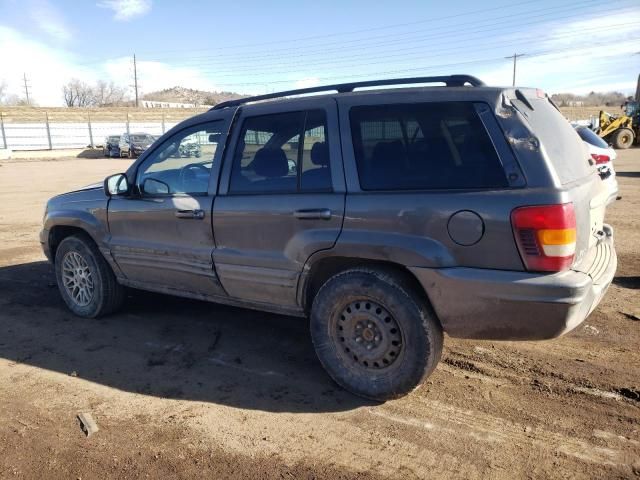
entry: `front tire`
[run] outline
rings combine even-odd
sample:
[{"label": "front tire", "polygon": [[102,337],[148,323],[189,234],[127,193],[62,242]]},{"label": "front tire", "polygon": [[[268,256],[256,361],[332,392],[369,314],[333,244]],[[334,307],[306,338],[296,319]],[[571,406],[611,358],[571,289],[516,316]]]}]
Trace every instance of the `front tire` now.
[{"label": "front tire", "polygon": [[84,235],[75,235],[64,238],[57,248],[55,258],[55,270],[58,287],[62,297],[70,310],[79,317],[94,318],[109,314],[120,308],[124,301],[124,287],[118,283],[113,272],[91,239]]},{"label": "front tire", "polygon": [[335,275],[322,286],[314,300],[311,312],[311,335],[317,355],[330,376],[341,386],[352,393],[372,400],[383,401],[403,396],[417,387],[434,369],[440,359],[443,342],[442,330],[428,303],[406,286],[401,277],[380,270],[368,269],[353,269]]}]

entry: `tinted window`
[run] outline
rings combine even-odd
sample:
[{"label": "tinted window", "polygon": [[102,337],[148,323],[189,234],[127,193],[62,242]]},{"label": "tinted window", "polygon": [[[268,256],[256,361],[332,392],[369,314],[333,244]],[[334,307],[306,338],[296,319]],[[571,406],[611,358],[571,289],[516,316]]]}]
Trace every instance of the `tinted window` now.
[{"label": "tinted window", "polygon": [[215,121],[188,128],[177,133],[162,143],[158,148],[154,150],[139,168],[137,178],[137,184],[142,193],[153,195],[164,194],[202,194],[207,192],[210,173],[217,147],[217,143],[222,133],[223,121]]},{"label": "tinted window", "polygon": [[234,156],[230,187],[231,193],[294,193],[300,191],[310,191],[329,190],[331,186],[331,177],[329,171],[329,152],[326,140],[326,119],[324,111],[315,110],[307,112],[295,112],[249,117],[244,122]]},{"label": "tinted window", "polygon": [[573,128],[562,114],[545,98],[526,98],[533,107],[533,111],[519,100],[512,100],[513,105],[522,112],[526,112],[526,118],[536,136],[542,144],[554,170],[562,184],[566,184],[593,174],[595,167],[590,165],[589,160],[588,149],[576,134]]},{"label": "tinted window", "polygon": [[464,102],[433,103],[353,107],[350,112],[351,129],[361,188],[367,190],[485,188],[496,188],[508,186],[506,176],[490,139],[472,104]]},{"label": "tinted window", "polygon": [[577,127],[576,131],[582,140],[594,146],[601,148],[609,148],[608,144],[601,138],[591,130],[585,127]]}]

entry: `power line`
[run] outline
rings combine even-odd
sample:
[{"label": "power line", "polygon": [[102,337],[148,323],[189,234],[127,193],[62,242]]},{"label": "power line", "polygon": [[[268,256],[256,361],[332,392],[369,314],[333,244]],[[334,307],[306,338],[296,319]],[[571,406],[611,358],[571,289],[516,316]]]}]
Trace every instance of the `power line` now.
[{"label": "power line", "polygon": [[[601,2],[594,0],[581,0],[573,3],[539,9],[531,10],[480,20],[475,19],[465,23],[457,23],[453,30],[450,25],[442,25],[431,28],[429,32],[445,29],[442,33],[424,35],[424,29],[407,32],[399,32],[356,39],[327,42],[310,46],[310,48],[318,48],[322,50],[301,52],[300,40],[312,38],[316,39],[335,36],[343,34],[329,34],[310,37],[294,38],[286,40],[256,44],[245,45],[241,47],[257,46],[268,52],[264,53],[250,52],[249,56],[237,52],[233,53],[227,51],[240,46],[229,46],[200,49],[185,49],[169,51],[165,50],[161,54],[172,53],[180,54],[178,60],[183,60],[185,52],[209,51],[216,50],[226,52],[213,55],[195,56],[190,56],[190,60],[209,59],[218,60],[231,57],[236,59],[241,55],[241,61],[250,59],[270,57],[283,55],[287,52],[294,52],[293,56],[303,56],[313,53],[327,53],[331,51],[347,52],[345,46],[349,44],[366,42],[362,45],[353,45],[357,48],[370,48],[375,45],[389,45],[395,43],[407,42],[417,40],[413,38],[402,39],[397,37],[418,34],[423,34],[417,39],[437,38],[447,36],[457,36],[471,32],[465,25],[489,27],[503,25],[517,27],[543,22],[550,18],[554,20],[562,20],[566,18],[576,18],[575,14],[568,17],[558,17],[557,13],[575,12],[576,8],[585,8],[592,5],[601,6]],[[488,9],[478,10],[455,15],[428,19],[420,21],[361,30],[356,32],[363,32],[396,26],[430,22],[497,10],[504,10],[505,6]],[[594,14],[598,13],[609,12],[613,3],[618,4],[629,0],[612,0],[601,10],[588,12]],[[296,44],[294,47],[276,48],[263,47],[272,43],[286,43]],[[159,61],[176,59],[174,56],[151,56],[150,60]],[[521,17],[529,20],[533,18],[542,18],[535,22],[514,22],[514,17]],[[110,59],[106,58],[80,64],[85,65],[97,64]],[[396,40],[372,43],[372,40],[389,38],[395,36]],[[482,22],[505,19],[502,22],[482,25]],[[520,6],[533,2],[525,1],[511,6]],[[330,45],[336,45],[335,49],[326,49]]]},{"label": "power line", "polygon": [[[505,57],[496,57],[446,64],[433,65],[422,67],[381,71],[375,72],[376,78],[381,78],[386,75],[421,72],[447,68],[456,68],[462,66],[477,64],[487,65],[486,64],[503,62]],[[217,83],[218,86],[244,86],[269,85],[293,83],[297,80],[279,80],[268,82],[224,83]],[[570,51],[575,51],[575,49],[565,48],[561,49],[555,49],[535,52],[527,55],[528,58],[534,58],[547,56]],[[356,78],[369,77],[371,73],[363,74],[351,74],[335,76],[319,77],[315,80],[322,81],[331,81],[349,78]],[[614,58],[620,55],[612,55],[599,57],[599,60],[609,58]],[[617,44],[617,42],[612,42],[611,45]],[[569,58],[569,56],[561,57],[562,58]],[[599,44],[605,46],[608,44]],[[635,38],[640,40],[640,37]]]},{"label": "power line", "polygon": [[[507,45],[501,40],[484,44],[481,48],[469,48],[465,45],[449,48],[437,48],[437,54],[425,56],[421,50],[415,53],[404,53],[416,49],[414,46],[406,49],[401,49],[389,54],[380,54],[354,55],[348,58],[341,58],[304,63],[292,62],[283,63],[245,66],[241,65],[237,67],[225,69],[219,69],[207,63],[189,66],[201,72],[210,72],[215,73],[217,78],[269,74],[269,69],[284,67],[286,72],[295,73],[302,68],[316,67],[320,66],[337,67],[346,62],[350,68],[375,64],[386,64],[397,61],[411,61],[415,56],[417,60],[422,60],[448,56],[458,53],[471,53],[491,50],[495,51],[497,47],[512,47],[518,45],[530,46],[537,37],[526,37],[515,42],[511,42]],[[572,40],[576,37],[583,38],[587,30],[545,38],[546,41],[555,39]],[[627,36],[619,36],[620,40],[628,40]],[[358,62],[355,58],[362,58],[363,62]],[[372,62],[368,62],[369,59],[376,59]],[[286,73],[282,70],[277,73]]]},{"label": "power line", "polygon": [[515,53],[511,56],[504,57],[505,59],[509,59],[513,58],[513,75],[512,86],[515,86],[516,78],[516,66],[517,58],[521,57],[527,54],[524,53]]},{"label": "power line", "polygon": [[[428,45],[414,45],[397,50],[385,51],[377,51],[365,53],[351,53],[344,48],[332,49],[325,48],[317,51],[309,50],[300,53],[300,49],[295,50],[299,53],[284,56],[280,54],[271,54],[236,57],[235,61],[222,61],[226,69],[233,68],[232,72],[238,72],[240,68],[250,61],[255,70],[259,65],[263,64],[276,66],[277,64],[270,63],[275,60],[287,60],[282,66],[292,66],[291,58],[307,58],[312,55],[319,54],[320,56],[331,55],[331,64],[344,57],[345,62],[351,63],[353,58],[371,56],[379,58],[381,53],[390,53],[396,51],[420,50],[425,48],[434,49],[442,45],[446,46],[457,43],[468,43],[474,40],[481,40],[495,33],[500,33],[501,28],[493,28],[499,24],[494,24],[489,28],[484,28],[472,30],[466,29],[460,32],[449,29],[446,33],[425,35],[411,39],[414,44],[418,40],[424,41],[429,40]],[[197,58],[193,58],[179,63],[180,66],[190,67],[209,66],[214,67],[222,62],[215,61],[202,61]],[[588,31],[601,31],[601,27],[588,29],[583,29],[565,34],[543,37],[542,40],[548,40],[552,38],[560,38],[564,36],[570,36]],[[395,43],[408,43],[407,39],[400,42],[396,41],[379,43],[370,43],[366,45],[367,50],[379,45],[386,47]],[[546,18],[536,21],[519,24],[518,28],[547,22]],[[638,21],[607,26],[612,28],[621,26],[638,25]],[[302,62],[305,66],[328,62],[323,62]],[[468,34],[477,34],[473,36],[461,38],[461,33]],[[562,20],[566,18],[573,18],[573,16],[557,17],[554,20]],[[334,51],[340,54],[336,60]],[[536,35],[533,39],[539,39],[541,35]],[[453,36],[454,40],[447,40],[449,36]],[[220,69],[216,69],[218,73],[223,73]],[[268,57],[275,57],[274,60],[268,59]],[[438,48],[439,52],[443,50]]]},{"label": "power line", "polygon": [[[457,14],[425,19],[412,22],[385,25],[371,28],[311,36],[257,43],[248,44],[230,45],[217,47],[217,49],[226,50],[233,48],[248,48],[252,47],[294,42],[298,45],[301,41],[318,39],[346,35],[351,35],[385,29],[434,22],[455,18],[498,10],[503,10],[509,7],[516,7],[532,3],[538,3],[537,0],[527,0],[519,3],[510,3],[490,8],[485,8],[478,10],[464,12]],[[163,51],[163,53],[180,53],[186,50],[181,50]],[[215,49],[189,49],[189,51],[209,51]],[[152,51],[142,52],[145,53],[155,53]]]},{"label": "power line", "polygon": [[[269,49],[267,53],[256,53],[248,56],[236,53],[227,53],[195,57],[189,57],[194,60],[209,59],[217,60],[229,57],[236,58],[241,55],[241,61],[285,55],[291,57],[285,52],[297,52],[297,56],[307,56],[313,53],[325,53],[336,51],[348,53],[345,49],[345,45],[355,43],[365,43],[354,47],[368,49],[377,45],[388,45],[418,40],[441,39],[449,37],[459,38],[460,34],[491,32],[499,31],[504,33],[504,26],[522,27],[546,22],[550,19],[555,20],[563,20],[575,17],[575,8],[602,4],[593,0],[582,0],[573,3],[531,11],[489,18],[482,21],[474,20],[464,23],[458,23],[454,29],[447,25],[432,28],[429,34],[425,34],[425,30],[420,30],[373,36],[358,39],[329,42],[311,46],[311,48],[320,48],[320,50],[306,50],[300,54],[301,47],[298,43],[296,46],[277,49]],[[619,3],[627,0],[614,0],[605,7],[591,13],[602,13],[611,11],[611,3]],[[391,41],[386,39],[393,37],[404,36],[418,34],[420,35],[414,38],[397,38]],[[527,21],[514,24],[513,17],[525,17]],[[172,58],[163,56],[150,58],[157,61],[168,60]],[[570,12],[573,14],[559,17],[557,14]],[[326,47],[332,45],[337,45],[332,50]],[[492,22],[496,20],[503,20],[498,22],[482,24],[484,22]],[[433,34],[434,30],[445,30]],[[554,10],[546,13],[539,13],[549,10]],[[476,28],[470,30],[468,25]],[[379,42],[372,42],[372,40],[382,40]],[[536,18],[540,19],[535,21],[529,21]],[[292,43],[297,42],[293,38]]]}]

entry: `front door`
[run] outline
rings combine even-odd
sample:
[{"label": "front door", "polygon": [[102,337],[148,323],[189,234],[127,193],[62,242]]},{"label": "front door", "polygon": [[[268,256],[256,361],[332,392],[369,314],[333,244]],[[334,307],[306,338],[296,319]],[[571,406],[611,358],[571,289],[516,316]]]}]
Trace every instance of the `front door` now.
[{"label": "front door", "polygon": [[213,225],[216,238],[215,265],[222,284],[230,296],[260,303],[295,306],[298,278],[309,256],[319,250],[330,248],[334,245],[340,232],[344,213],[345,192],[337,125],[337,108],[333,99],[306,99],[296,102],[290,101],[285,105],[265,104],[246,107],[239,114],[230,148],[226,151],[219,193],[214,202]]},{"label": "front door", "polygon": [[229,122],[228,118],[196,124],[177,131],[152,148],[135,169],[127,174],[135,184],[131,197],[114,197],[110,199],[108,208],[111,254],[131,285],[141,288],[187,294],[195,297],[224,295],[212,262],[212,252],[215,246],[212,228],[212,207],[216,186],[222,147]]}]

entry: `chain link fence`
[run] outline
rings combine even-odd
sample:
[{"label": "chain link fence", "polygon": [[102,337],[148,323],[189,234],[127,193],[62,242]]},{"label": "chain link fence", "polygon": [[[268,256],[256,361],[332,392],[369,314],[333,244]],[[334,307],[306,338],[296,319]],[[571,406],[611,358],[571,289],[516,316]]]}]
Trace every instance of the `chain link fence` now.
[{"label": "chain link fence", "polygon": [[106,136],[128,133],[147,133],[154,136],[161,135],[184,119],[202,111],[179,111],[161,112],[156,109],[152,112],[137,112],[131,115],[126,112],[101,112],[97,114],[89,112],[72,112],[66,116],[55,110],[50,116],[48,111],[39,110],[23,114],[0,112],[0,148],[15,150],[48,150],[93,147],[104,146]]}]

